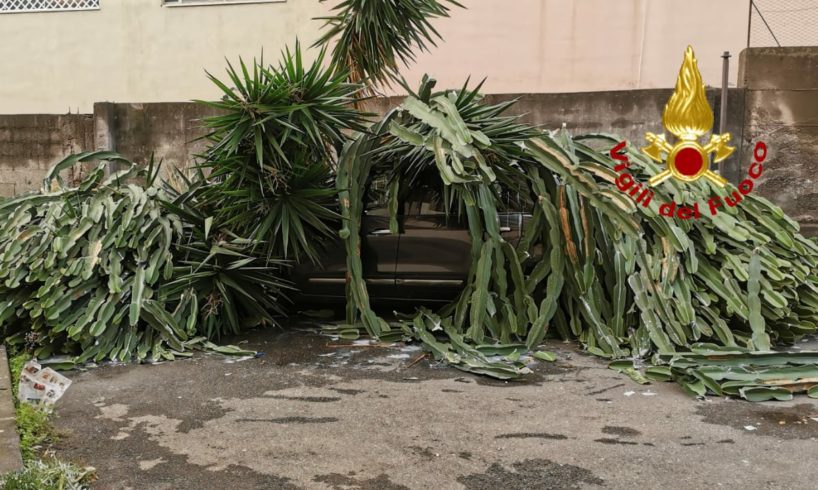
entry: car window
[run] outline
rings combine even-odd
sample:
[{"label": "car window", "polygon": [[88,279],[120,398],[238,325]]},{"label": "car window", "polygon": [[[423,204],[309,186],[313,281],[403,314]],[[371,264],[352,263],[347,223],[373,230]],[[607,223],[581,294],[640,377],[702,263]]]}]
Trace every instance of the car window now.
[{"label": "car window", "polygon": [[530,212],[531,210],[532,203],[521,194],[519,189],[510,188],[503,185],[499,190],[499,195],[500,199],[498,211],[511,213]]},{"label": "car window", "polygon": [[447,215],[443,194],[439,189],[423,184],[418,184],[410,189],[403,203],[404,214],[408,216],[424,216]]},{"label": "car window", "polygon": [[372,216],[389,216],[388,199],[388,180],[386,176],[380,176],[371,180],[366,190],[366,204],[365,206],[366,214]]},{"label": "car window", "polygon": [[413,190],[407,197],[403,204],[404,213],[408,216],[433,216],[446,214],[446,205],[443,200],[443,195],[436,190],[428,188],[424,186]]}]

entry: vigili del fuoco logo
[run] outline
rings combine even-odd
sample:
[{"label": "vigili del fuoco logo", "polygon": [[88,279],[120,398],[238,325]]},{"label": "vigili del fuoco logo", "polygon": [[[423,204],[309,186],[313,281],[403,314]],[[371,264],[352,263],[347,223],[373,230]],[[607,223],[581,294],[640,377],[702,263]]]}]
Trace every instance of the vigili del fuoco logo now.
[{"label": "vigili del fuoco logo", "polygon": [[[728,145],[731,138],[729,133],[711,134],[709,141],[702,145],[700,139],[713,128],[714,116],[706,97],[705,88],[692,47],[688,45],[673,93],[665,106],[662,119],[663,127],[675,137],[673,144],[662,134],[646,133],[645,138],[649,144],[641,150],[652,159],[666,166],[664,170],[650,178],[646,186],[638,182],[628,170],[630,163],[624,151],[628,142],[622,141],[610,150],[610,156],[618,162],[614,169],[618,175],[615,182],[618,189],[632,197],[637,204],[648,207],[654,196],[653,188],[672,178],[683,183],[695,182],[702,178],[721,188],[726,186],[727,180],[711,170],[710,165],[724,160],[734,152],[735,148]],[[748,169],[748,175],[737,187],[725,196],[713,195],[702,207],[699,202],[688,205],[671,201],[659,205],[659,214],[671,218],[676,217],[683,220],[700,218],[704,211],[715,217],[720,207],[736,207],[748,193],[753,191],[755,180],[762,174],[764,161],[767,155],[767,145],[760,140],[754,146],[752,163]]]}]

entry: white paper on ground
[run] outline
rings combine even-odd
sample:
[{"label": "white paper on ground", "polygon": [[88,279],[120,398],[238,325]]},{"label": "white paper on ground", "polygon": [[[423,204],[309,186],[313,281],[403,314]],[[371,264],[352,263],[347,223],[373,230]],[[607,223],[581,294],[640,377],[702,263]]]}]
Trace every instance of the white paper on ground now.
[{"label": "white paper on ground", "polygon": [[50,368],[43,368],[37,361],[32,360],[27,362],[23,368],[20,377],[18,393],[18,397],[21,402],[25,402],[44,405],[51,406],[61,397],[71,384],[71,380],[60,374]]}]

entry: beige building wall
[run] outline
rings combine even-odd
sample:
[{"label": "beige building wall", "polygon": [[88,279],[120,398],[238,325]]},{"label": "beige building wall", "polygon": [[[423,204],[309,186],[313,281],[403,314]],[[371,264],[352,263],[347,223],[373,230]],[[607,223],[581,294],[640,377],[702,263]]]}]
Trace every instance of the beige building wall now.
[{"label": "beige building wall", "polygon": [[729,51],[733,54],[730,82],[735,87],[739,51],[746,47],[749,0],[474,0],[463,2],[470,10],[455,12],[453,19],[444,19],[436,24],[445,41],[436,50],[418,56],[418,63],[406,72],[407,80],[418,81],[423,71],[433,74],[445,86],[461,85],[469,73],[478,80],[486,76],[485,91],[491,93],[550,93],[673,87],[687,44],[693,45],[706,85],[721,86],[722,52]]},{"label": "beige building wall", "polygon": [[326,7],[317,0],[294,0],[250,4],[162,7],[162,0],[100,0],[100,9],[95,11],[51,12],[0,14],[0,114],[39,113],[92,112],[94,102],[164,102],[216,97],[218,92],[204,74],[205,69],[224,79],[225,56],[234,62],[240,56],[250,60],[264,49],[265,58],[274,61],[283,47],[298,38],[308,45],[315,41],[321,22],[310,20],[324,13]]},{"label": "beige building wall", "polygon": [[[298,37],[306,46],[316,39],[321,22],[311,19],[325,14],[334,1],[303,0],[189,7],[162,7],[162,0],[101,0],[100,11],[0,14],[0,114],[90,112],[94,102],[164,102],[216,97],[218,93],[206,78],[203,69],[223,77],[224,59],[251,58],[263,50],[272,62],[284,46]],[[731,81],[735,82],[737,55],[746,43],[748,0],[461,0],[469,9],[453,11],[453,17],[435,23],[445,40],[433,52],[420,54],[417,63],[404,72],[412,85],[427,71],[440,81],[439,86],[460,86],[468,75],[477,80],[488,77],[484,91],[492,93],[597,91],[672,86],[686,44],[694,45],[706,84],[719,85],[721,78],[721,53],[729,49],[735,56]]]}]

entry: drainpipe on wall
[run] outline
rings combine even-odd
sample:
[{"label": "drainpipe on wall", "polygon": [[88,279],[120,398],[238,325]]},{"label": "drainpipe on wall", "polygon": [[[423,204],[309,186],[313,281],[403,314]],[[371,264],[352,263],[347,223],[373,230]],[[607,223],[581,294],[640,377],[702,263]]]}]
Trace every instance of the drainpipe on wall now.
[{"label": "drainpipe on wall", "polygon": [[[726,131],[727,121],[728,82],[729,78],[729,60],[731,56],[729,51],[724,51],[722,56],[723,62],[721,96],[719,126],[719,133],[723,133]],[[724,177],[725,169],[724,161],[718,163],[718,174]]]}]

